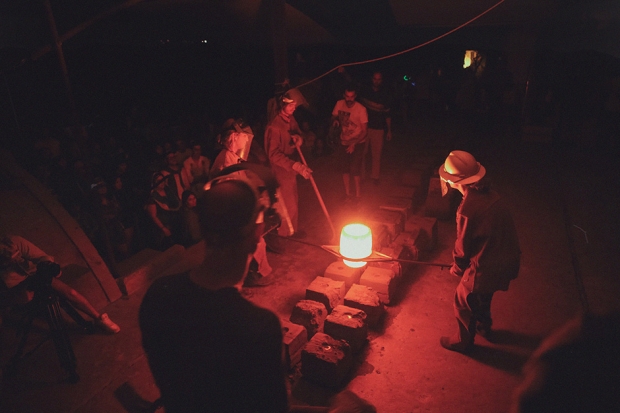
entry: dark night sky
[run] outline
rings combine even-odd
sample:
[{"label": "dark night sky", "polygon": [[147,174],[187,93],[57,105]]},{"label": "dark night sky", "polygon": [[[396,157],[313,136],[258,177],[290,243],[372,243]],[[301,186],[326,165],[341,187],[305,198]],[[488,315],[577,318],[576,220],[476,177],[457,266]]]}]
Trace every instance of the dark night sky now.
[{"label": "dark night sky", "polygon": [[[232,28],[238,32],[249,25],[233,25],[234,7],[225,7],[218,1],[176,0],[157,0],[140,3],[99,22],[86,32],[77,36],[98,41],[105,39],[117,42],[147,41],[173,35],[191,40],[199,35],[212,36]],[[575,50],[590,49],[620,57],[620,2],[613,0],[554,0],[557,4],[555,15],[544,23],[544,44],[557,50]],[[342,0],[327,8],[324,4],[309,0],[289,0],[289,4],[300,8],[330,31],[338,41],[367,40],[368,27],[375,27],[377,32],[389,32],[397,37],[397,30],[393,30],[397,19],[392,15],[389,1],[354,0],[358,8],[347,7],[351,0]],[[6,0],[0,6],[0,48],[9,46],[23,48],[31,53],[45,45],[49,38],[49,30],[41,0]],[[60,35],[114,6],[122,5],[126,0],[102,0],[95,2],[85,2],[81,0],[51,0],[52,6]],[[500,14],[502,7],[516,7],[516,0],[507,0],[493,14]],[[454,27],[446,15],[446,21],[437,17],[436,26]],[[401,21],[415,21],[416,10],[411,9],[411,17],[398,16]],[[480,10],[496,2],[492,0],[478,0],[481,5]],[[436,1],[438,10],[433,10],[433,16],[442,16],[441,1]],[[230,1],[236,7],[244,7],[245,1]],[[473,16],[462,16],[463,22]],[[256,13],[260,18],[261,8]]]},{"label": "dark night sky", "polygon": [[[84,103],[82,108],[86,113],[94,111],[96,105],[112,107],[118,102],[128,102],[139,93],[149,101],[161,101],[168,107],[176,105],[204,105],[203,96],[226,96],[232,101],[240,96],[254,95],[257,102],[245,102],[246,105],[258,104],[272,92],[272,57],[264,7],[254,0],[148,0],[102,19],[65,42],[64,46],[77,99]],[[398,27],[397,22],[416,21],[415,9],[410,16],[393,15],[390,5],[407,4],[400,0],[340,0],[326,9],[325,2],[310,0],[289,0],[287,4],[306,10],[306,25],[309,16],[325,26],[317,31],[307,31],[306,40],[298,36],[288,42],[293,49],[295,41],[312,42],[312,37],[321,30],[330,32],[333,43],[353,45],[373,57],[409,48],[455,27],[455,21],[463,22],[474,16],[460,16],[452,11],[449,19],[428,20],[430,16],[442,16],[445,0],[417,4],[426,8],[425,26]],[[553,3],[555,12],[541,24],[538,48],[560,51],[596,51],[620,58],[620,2],[612,0],[543,0]],[[42,0],[8,0],[0,2],[0,70],[7,70],[17,59],[32,56],[49,44],[50,32]],[[16,106],[42,113],[62,104],[62,82],[53,52],[31,64],[25,64],[9,78]],[[60,36],[82,23],[126,1],[116,0],[85,1],[81,0],[50,0]],[[506,27],[492,26],[489,22],[501,18],[500,7],[516,8],[530,0],[506,0],[490,18],[475,27],[462,30],[445,39],[454,42],[476,40],[479,44],[491,43]],[[466,4],[479,12],[495,4],[495,0],[476,0]],[[162,55],[162,41],[166,39],[180,47]],[[213,102],[211,110],[228,111],[220,99]],[[243,21],[244,13],[252,4],[254,20]],[[416,56],[434,54],[434,45],[420,50]],[[385,34],[381,40],[368,27],[380,28]],[[372,41],[385,41],[391,47],[377,47]],[[49,97],[53,103],[41,103],[41,95]],[[207,48],[199,43],[202,38],[210,40]],[[219,58],[209,54],[209,50],[218,50]],[[362,4],[354,14],[352,4]],[[89,104],[91,96],[102,96]],[[249,46],[248,38],[260,47]],[[226,80],[215,79],[225,73]],[[42,86],[31,86],[39,81]]]}]

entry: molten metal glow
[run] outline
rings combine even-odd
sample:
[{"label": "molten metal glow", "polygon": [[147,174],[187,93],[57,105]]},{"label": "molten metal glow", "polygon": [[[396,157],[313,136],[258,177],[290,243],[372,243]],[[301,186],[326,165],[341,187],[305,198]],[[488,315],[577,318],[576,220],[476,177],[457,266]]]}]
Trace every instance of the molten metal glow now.
[{"label": "molten metal glow", "polygon": [[[362,224],[347,224],[342,230],[340,240],[340,253],[343,257],[353,259],[360,259],[369,257],[372,253],[372,234],[370,228]],[[343,262],[348,266],[354,268],[360,268],[367,264],[363,261],[349,261],[343,258]]]}]

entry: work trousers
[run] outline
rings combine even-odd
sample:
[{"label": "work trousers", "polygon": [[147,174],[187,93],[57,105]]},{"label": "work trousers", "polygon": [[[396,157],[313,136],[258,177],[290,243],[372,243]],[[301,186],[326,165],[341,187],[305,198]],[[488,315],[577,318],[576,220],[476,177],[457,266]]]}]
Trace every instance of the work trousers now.
[{"label": "work trousers", "polygon": [[371,179],[379,179],[380,173],[381,157],[384,140],[385,131],[383,129],[379,130],[369,128],[364,148],[363,159],[363,172],[365,175],[367,154],[370,148],[371,158]]},{"label": "work trousers", "polygon": [[[278,229],[278,235],[283,236],[289,236],[298,230],[298,201],[297,178],[297,173],[274,168],[274,174],[280,186],[278,191],[281,197],[275,206],[282,219],[282,223]],[[286,216],[287,214],[293,228],[293,232],[290,231]],[[283,203],[284,208],[279,203]]]},{"label": "work trousers", "polygon": [[258,265],[258,271],[261,275],[266,276],[270,275],[272,271],[272,268],[268,262],[267,258],[266,243],[263,236],[261,237],[257,245],[255,252],[253,253],[253,257],[256,261]]},{"label": "work trousers", "polygon": [[454,312],[459,328],[458,337],[460,342],[468,345],[473,344],[474,339],[477,329],[483,329],[490,330],[492,324],[491,311],[491,302],[494,293],[472,293],[460,282],[455,291]]}]

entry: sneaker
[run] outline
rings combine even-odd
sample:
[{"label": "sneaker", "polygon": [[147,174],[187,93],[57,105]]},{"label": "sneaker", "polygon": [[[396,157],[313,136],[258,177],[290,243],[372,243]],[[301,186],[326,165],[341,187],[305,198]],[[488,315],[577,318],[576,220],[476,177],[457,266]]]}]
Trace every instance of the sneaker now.
[{"label": "sneaker", "polygon": [[266,286],[272,284],[275,280],[273,275],[266,276],[262,276],[259,272],[253,271],[249,271],[244,281],[243,286],[248,288],[255,287],[261,287]]},{"label": "sneaker", "polygon": [[100,317],[96,320],[96,324],[105,331],[109,333],[115,334],[119,332],[120,332],[120,327],[110,319],[106,312],[100,315]]}]

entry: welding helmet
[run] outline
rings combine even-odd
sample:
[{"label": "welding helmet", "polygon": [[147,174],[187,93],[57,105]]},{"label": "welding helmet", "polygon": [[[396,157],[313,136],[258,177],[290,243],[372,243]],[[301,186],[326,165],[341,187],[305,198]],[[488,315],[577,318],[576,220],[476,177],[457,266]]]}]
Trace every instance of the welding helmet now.
[{"label": "welding helmet", "polygon": [[442,196],[447,195],[449,184],[458,184],[463,185],[472,184],[479,181],[485,174],[487,170],[469,153],[464,151],[457,150],[450,152],[443,165],[439,169],[439,175],[441,179],[442,192]]}]

